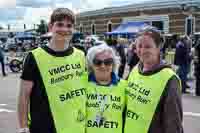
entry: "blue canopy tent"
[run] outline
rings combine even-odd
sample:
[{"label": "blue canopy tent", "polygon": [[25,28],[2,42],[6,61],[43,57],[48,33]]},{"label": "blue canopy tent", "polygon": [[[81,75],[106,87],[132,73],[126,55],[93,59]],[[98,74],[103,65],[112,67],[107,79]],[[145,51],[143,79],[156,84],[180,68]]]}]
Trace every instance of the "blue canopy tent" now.
[{"label": "blue canopy tent", "polygon": [[15,38],[20,39],[31,39],[36,37],[36,36],[29,32],[18,32],[20,33],[16,33]]},{"label": "blue canopy tent", "polygon": [[134,35],[138,32],[143,28],[147,26],[150,26],[144,22],[124,22],[126,23],[122,23],[121,25],[111,32],[106,32],[105,35],[126,35],[131,36],[129,35]]}]

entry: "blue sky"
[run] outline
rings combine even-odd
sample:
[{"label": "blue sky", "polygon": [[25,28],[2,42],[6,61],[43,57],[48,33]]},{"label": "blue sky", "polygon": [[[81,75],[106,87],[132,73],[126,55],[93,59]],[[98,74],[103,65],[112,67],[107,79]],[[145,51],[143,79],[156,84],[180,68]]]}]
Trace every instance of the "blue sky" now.
[{"label": "blue sky", "polygon": [[23,28],[23,24],[26,23],[28,28],[31,28],[34,24],[38,23],[42,19],[48,20],[53,8],[60,7],[67,7],[71,9],[75,12],[80,12],[98,9],[105,8],[105,7],[118,6],[130,4],[134,3],[138,3],[146,1],[151,1],[149,0],[100,0],[0,0],[0,11],[1,15],[0,19],[0,23],[3,27],[7,28],[7,24],[11,24],[11,27],[19,29]]}]

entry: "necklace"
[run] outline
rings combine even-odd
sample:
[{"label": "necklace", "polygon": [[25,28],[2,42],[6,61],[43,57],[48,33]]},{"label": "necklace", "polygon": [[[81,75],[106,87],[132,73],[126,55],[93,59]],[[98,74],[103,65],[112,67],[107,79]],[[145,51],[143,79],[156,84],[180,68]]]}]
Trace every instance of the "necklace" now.
[{"label": "necklace", "polygon": [[[100,96],[102,95],[98,93],[97,88],[98,87],[95,87],[95,91],[97,95],[97,100],[99,104],[99,109],[97,110],[99,110],[96,115],[95,117],[95,121],[99,124],[104,122],[106,120],[106,116],[105,118],[104,113],[107,108],[106,109],[106,105],[108,102],[108,96],[110,93],[112,89],[111,88],[107,88],[110,89],[109,93],[105,93],[107,94],[104,96]],[[106,89],[105,87],[104,89]]]}]

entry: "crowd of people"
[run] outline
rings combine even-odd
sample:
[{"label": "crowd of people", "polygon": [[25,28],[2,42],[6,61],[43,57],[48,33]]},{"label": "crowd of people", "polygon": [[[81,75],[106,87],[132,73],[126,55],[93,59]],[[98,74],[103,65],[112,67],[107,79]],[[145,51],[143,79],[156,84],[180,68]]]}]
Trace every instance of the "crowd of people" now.
[{"label": "crowd of people", "polygon": [[[191,86],[187,84],[187,82],[191,76],[190,76],[193,70],[194,72],[194,77],[196,80],[195,90],[195,94],[198,96],[200,96],[199,89],[199,77],[198,75],[200,74],[198,69],[196,68],[199,66],[199,62],[198,59],[200,58],[199,53],[200,52],[198,48],[200,43],[198,42],[197,42],[193,44],[192,40],[187,36],[181,36],[183,37],[179,37],[176,44],[175,56],[174,60],[174,64],[178,67],[177,72],[182,82],[182,92],[185,93],[189,93],[187,90],[191,88]],[[192,47],[193,45],[193,49]]]},{"label": "crowd of people", "polygon": [[[71,39],[73,34],[75,21],[75,16],[73,12],[66,8],[57,8],[52,12],[48,26],[49,30],[52,34],[50,41],[46,44],[36,48],[28,53],[23,64],[23,70],[20,77],[20,90],[18,98],[18,118],[19,126],[18,133],[65,133],[69,132],[80,133],[93,133],[97,132],[108,133],[112,132],[119,133],[183,133],[183,112],[181,95],[188,92],[189,85],[187,84],[191,69],[194,65],[194,74],[196,81],[195,94],[200,97],[200,41],[197,41],[194,45],[188,36],[178,37],[174,43],[175,45],[174,63],[177,67],[175,72],[173,65],[166,63],[163,49],[167,45],[161,33],[153,27],[147,27],[138,32],[136,36],[130,45],[124,45],[122,39],[114,40],[112,46],[104,43],[81,50],[74,47],[71,43]],[[0,49],[0,59],[3,77],[7,75],[4,66],[4,57],[3,50]],[[124,76],[126,65],[130,66],[128,76]]]}]

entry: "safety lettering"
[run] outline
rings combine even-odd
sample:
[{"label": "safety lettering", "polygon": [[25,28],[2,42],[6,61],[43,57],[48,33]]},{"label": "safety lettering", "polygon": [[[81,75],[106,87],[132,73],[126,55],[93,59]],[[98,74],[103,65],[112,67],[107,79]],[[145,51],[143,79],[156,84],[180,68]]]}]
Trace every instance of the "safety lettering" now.
[{"label": "safety lettering", "polygon": [[127,110],[127,114],[126,112],[128,118],[130,118],[134,120],[138,120],[139,116],[140,115],[136,113],[129,110]]},{"label": "safety lettering", "polygon": [[85,95],[85,88],[81,88],[81,89],[74,90],[66,93],[67,94],[63,94],[59,95],[59,98],[61,102],[72,99],[72,98],[80,96]]},{"label": "safety lettering", "polygon": [[118,122],[114,121],[102,121],[98,123],[97,121],[89,120],[88,119],[87,126],[87,127],[91,127],[102,128],[118,128],[118,124],[119,126]]}]

